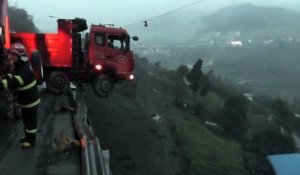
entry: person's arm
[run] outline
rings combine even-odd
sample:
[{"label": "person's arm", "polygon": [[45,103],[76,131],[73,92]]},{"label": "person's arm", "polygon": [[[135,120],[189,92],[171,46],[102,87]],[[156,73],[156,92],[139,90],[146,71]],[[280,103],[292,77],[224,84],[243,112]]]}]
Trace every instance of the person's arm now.
[{"label": "person's arm", "polygon": [[24,85],[24,81],[22,77],[18,75],[7,74],[4,79],[3,78],[1,82],[0,80],[0,92],[4,91],[5,90],[10,90],[18,88],[23,86]]}]

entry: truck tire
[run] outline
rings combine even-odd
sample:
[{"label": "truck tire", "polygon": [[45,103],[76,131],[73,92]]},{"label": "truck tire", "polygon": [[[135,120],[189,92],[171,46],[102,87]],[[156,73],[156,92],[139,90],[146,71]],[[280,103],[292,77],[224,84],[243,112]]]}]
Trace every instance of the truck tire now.
[{"label": "truck tire", "polygon": [[33,69],[34,74],[37,81],[38,85],[41,85],[43,82],[44,77],[43,74],[43,65],[41,55],[39,51],[33,51],[31,57],[31,65]]},{"label": "truck tire", "polygon": [[99,97],[108,97],[113,91],[115,83],[113,77],[111,75],[107,74],[100,74],[95,77],[92,82],[92,88],[95,94]]},{"label": "truck tire", "polygon": [[46,81],[46,85],[48,90],[53,93],[64,93],[68,92],[70,85],[70,81],[68,75],[63,71],[55,70],[57,71],[53,71],[48,74]]}]

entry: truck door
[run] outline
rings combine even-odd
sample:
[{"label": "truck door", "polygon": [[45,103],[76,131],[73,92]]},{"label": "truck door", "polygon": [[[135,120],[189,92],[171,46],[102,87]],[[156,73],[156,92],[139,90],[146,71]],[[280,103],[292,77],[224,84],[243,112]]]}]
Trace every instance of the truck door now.
[{"label": "truck door", "polygon": [[[89,52],[91,60],[90,61],[105,59],[109,57],[107,52],[106,45],[106,37],[105,33],[94,33],[94,34],[88,43],[86,47],[86,48],[90,48]],[[92,47],[89,47],[90,46]]]},{"label": "truck door", "polygon": [[101,60],[106,59],[110,61],[114,61],[115,56],[119,54],[123,54],[122,50],[125,50],[123,49],[125,45],[122,41],[119,36],[111,35],[103,33],[95,33],[93,39],[95,44],[95,48],[91,50],[93,54],[92,57],[93,58],[97,60]]}]

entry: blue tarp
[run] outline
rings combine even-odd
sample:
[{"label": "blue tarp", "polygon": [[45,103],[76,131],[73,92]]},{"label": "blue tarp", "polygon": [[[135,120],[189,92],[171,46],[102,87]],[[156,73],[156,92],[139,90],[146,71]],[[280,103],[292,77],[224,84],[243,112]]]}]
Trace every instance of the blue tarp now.
[{"label": "blue tarp", "polygon": [[300,175],[300,154],[283,154],[279,155],[270,155],[267,157],[271,164],[276,174],[277,175]]}]

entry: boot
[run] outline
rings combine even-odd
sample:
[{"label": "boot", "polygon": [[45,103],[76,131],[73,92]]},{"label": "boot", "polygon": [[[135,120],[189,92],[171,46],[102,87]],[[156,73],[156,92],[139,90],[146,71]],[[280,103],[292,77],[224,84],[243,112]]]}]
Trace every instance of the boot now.
[{"label": "boot", "polygon": [[24,148],[30,148],[34,146],[35,145],[36,137],[36,133],[31,133],[25,132],[25,137],[20,139],[21,147]]}]

